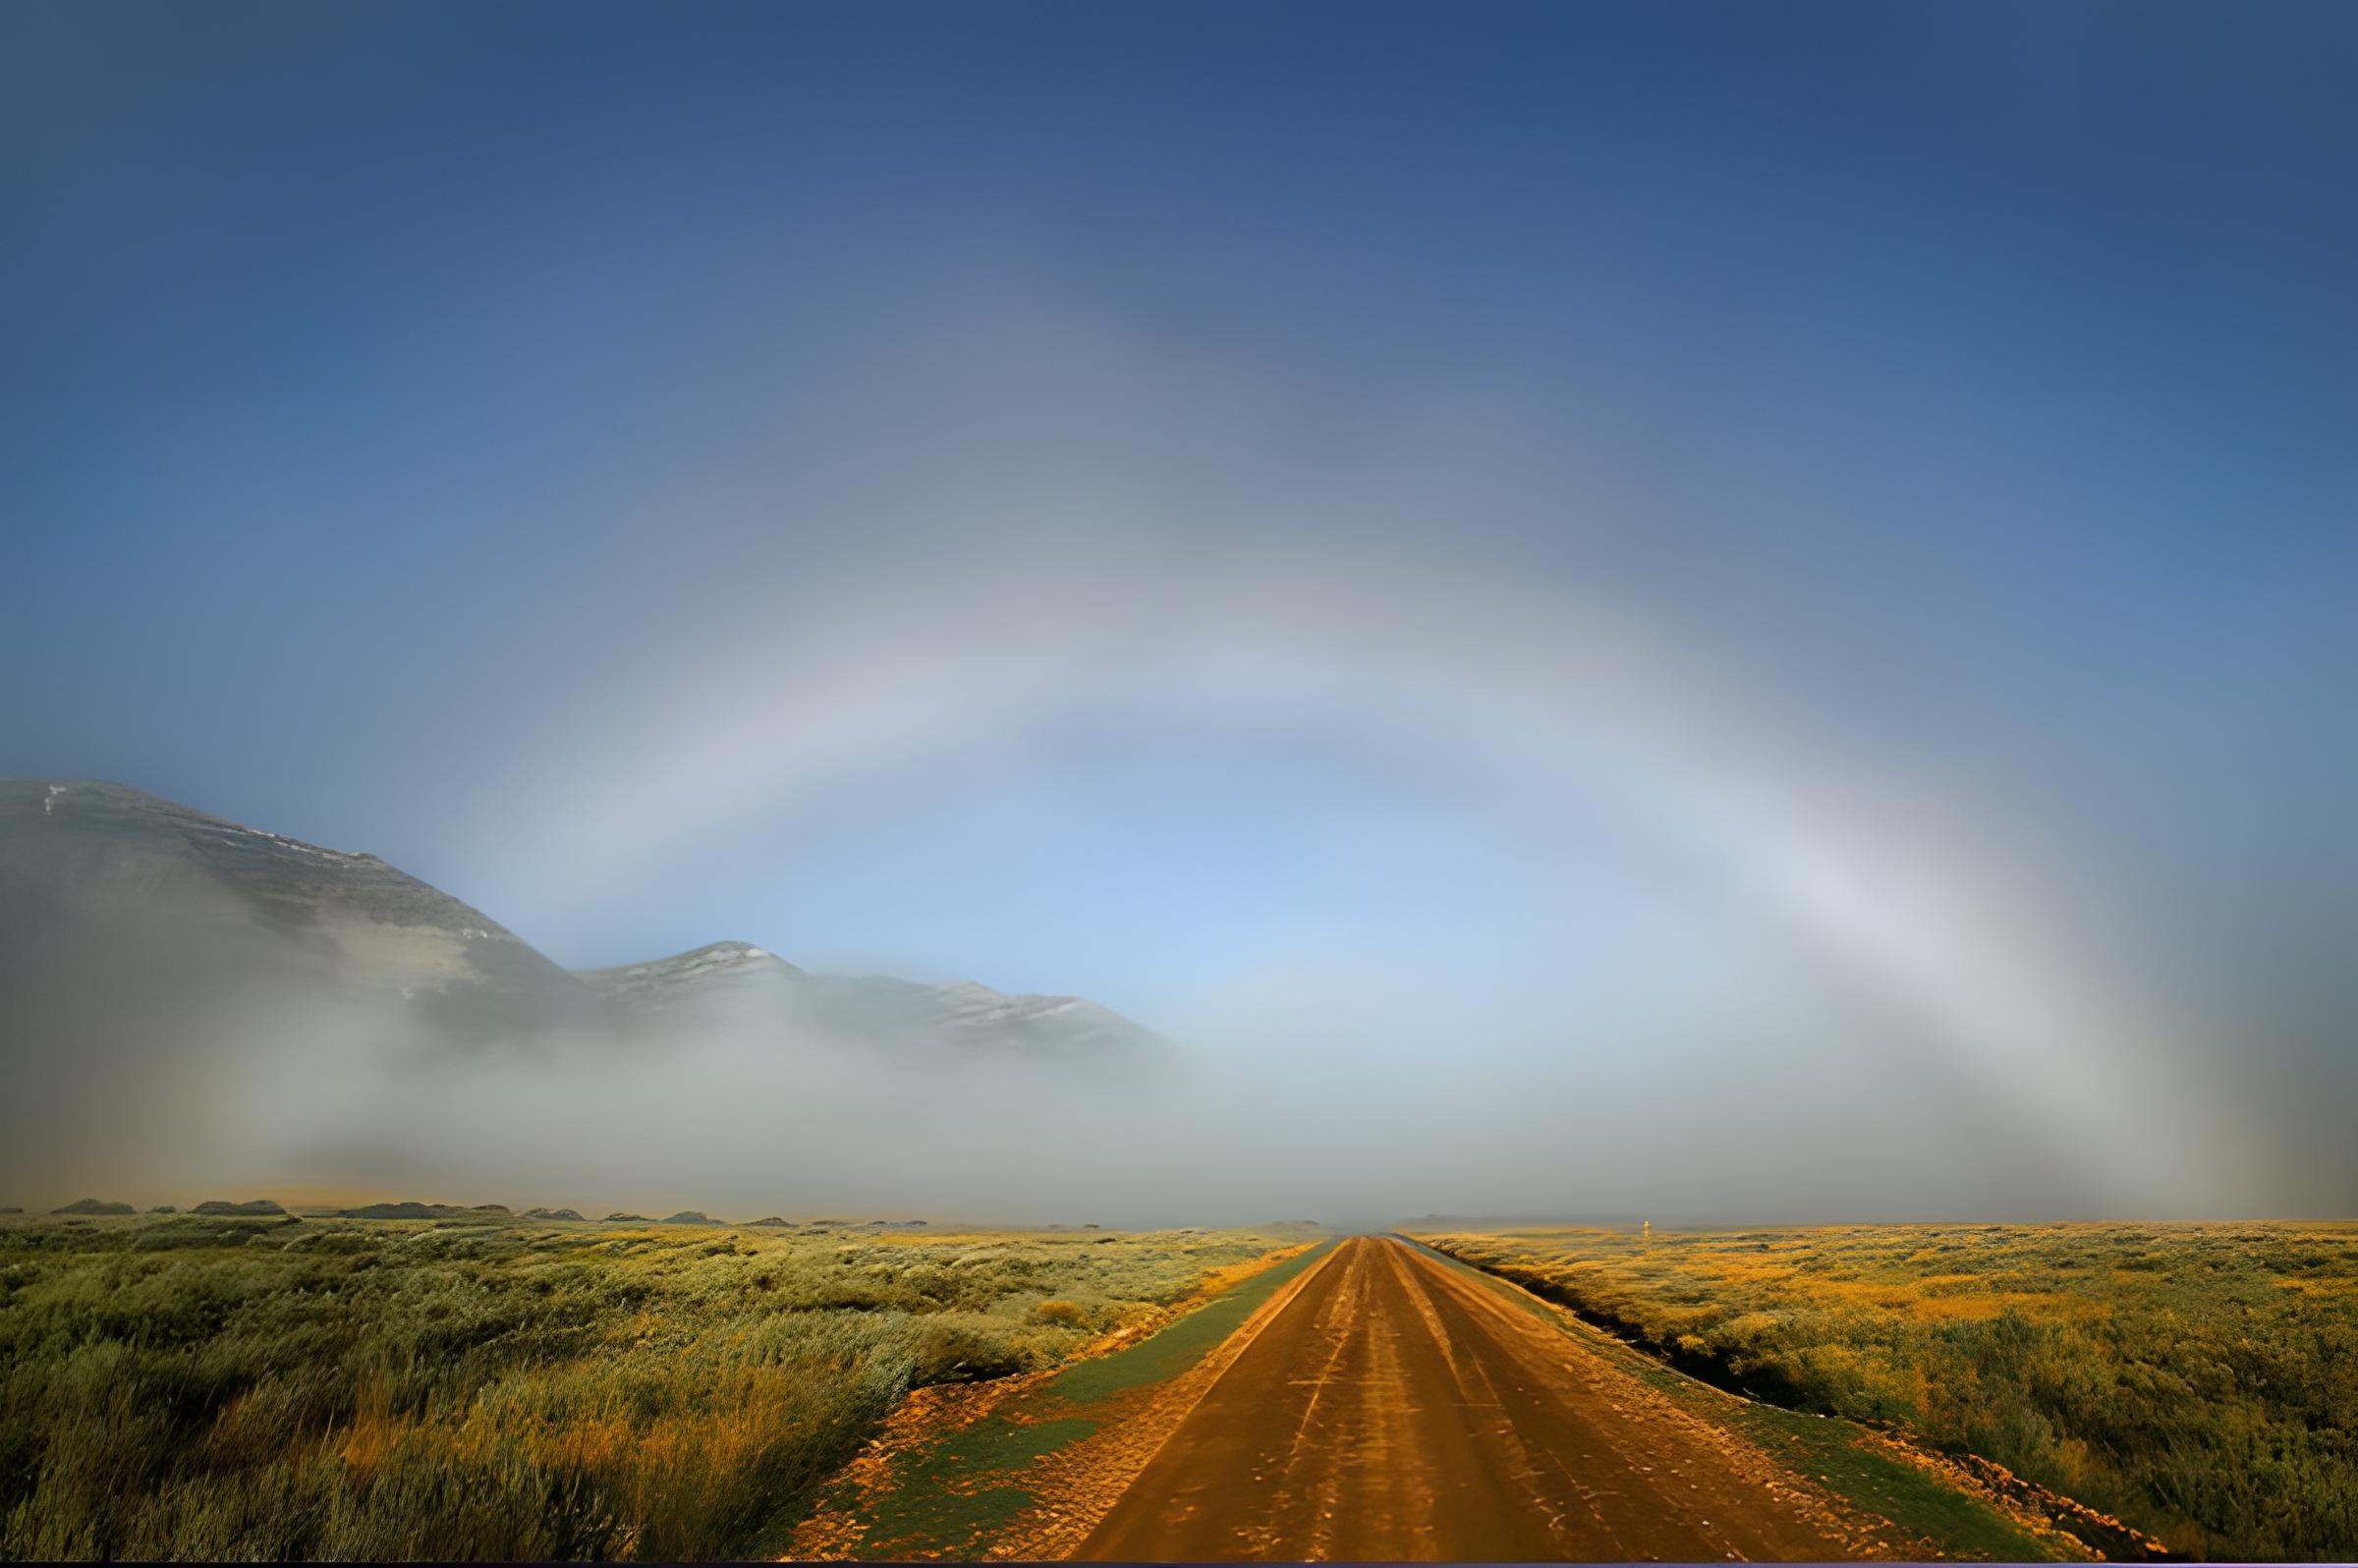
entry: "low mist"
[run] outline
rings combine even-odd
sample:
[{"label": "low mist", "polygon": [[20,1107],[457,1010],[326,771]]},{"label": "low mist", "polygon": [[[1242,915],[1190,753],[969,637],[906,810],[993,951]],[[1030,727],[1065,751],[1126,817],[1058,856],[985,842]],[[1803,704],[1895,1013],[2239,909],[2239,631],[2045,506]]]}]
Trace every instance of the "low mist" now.
[{"label": "low mist", "polygon": [[[292,1202],[404,1200],[663,1215],[689,1207],[739,1220],[764,1215],[1155,1226],[1306,1218],[1355,1228],[1430,1213],[1707,1221],[2040,1216],[2099,1211],[2123,1197],[2043,1155],[1995,1105],[1904,1054],[1844,1061],[1813,1043],[1809,1012],[1789,999],[1742,1057],[1716,1047],[1704,1010],[1631,1018],[1610,1041],[1570,1039],[1538,1009],[1436,1014],[1413,984],[1306,969],[1207,1007],[1202,1035],[1092,1054],[848,1037],[811,1023],[710,1013],[649,1023],[459,1039],[408,1003],[362,1000],[237,930],[133,915],[99,922],[81,937],[14,941],[9,1037],[39,1049],[11,1049],[0,1201],[40,1208],[84,1195],[149,1204],[266,1195]],[[37,1013],[21,1002],[35,995],[78,998]],[[124,954],[145,954],[127,985]]]}]

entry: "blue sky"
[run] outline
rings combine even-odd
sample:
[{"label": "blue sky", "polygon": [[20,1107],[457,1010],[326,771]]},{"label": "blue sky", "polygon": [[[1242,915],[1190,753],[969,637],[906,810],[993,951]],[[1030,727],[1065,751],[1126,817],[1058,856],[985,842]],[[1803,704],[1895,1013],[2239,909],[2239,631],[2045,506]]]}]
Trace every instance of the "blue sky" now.
[{"label": "blue sky", "polygon": [[[263,827],[385,854],[574,964],[616,962],[734,935],[806,960],[1091,994],[1159,1024],[1215,1033],[1274,1004],[1405,1019],[1388,1059],[1413,1064],[1439,1018],[1505,1052],[1612,1050],[1670,1029],[1694,1062],[1753,1063],[1796,975],[1798,1034],[1947,1065],[2008,1104],[2043,1060],[2156,1080],[2154,1117],[2232,1160],[2258,1139],[2288,1148],[2247,1201],[2331,1205],[2358,1189],[2317,1107],[2350,1091],[2354,506],[2358,499],[2356,15],[2341,6],[1194,5],[15,6],[0,24],[0,172],[9,196],[0,482],[14,567],[0,582],[0,771],[115,777]],[[1858,1024],[1865,990],[1913,1025]]]}]

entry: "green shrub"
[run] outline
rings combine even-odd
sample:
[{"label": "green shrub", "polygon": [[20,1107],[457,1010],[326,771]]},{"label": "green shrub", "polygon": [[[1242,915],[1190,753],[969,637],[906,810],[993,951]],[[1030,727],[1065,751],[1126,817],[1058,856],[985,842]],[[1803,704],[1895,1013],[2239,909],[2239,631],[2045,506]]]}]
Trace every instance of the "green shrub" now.
[{"label": "green shrub", "polygon": [[[744,1556],[774,1547],[810,1494],[912,1386],[1051,1366],[1087,1345],[1091,1334],[1273,1244],[1251,1234],[1079,1238],[933,1236],[862,1242],[702,1228],[676,1235],[534,1229],[529,1223],[263,1219],[181,1215],[113,1228],[32,1223],[0,1228],[0,1556],[489,1559]],[[1046,1290],[1072,1312],[1040,1313]]]}]

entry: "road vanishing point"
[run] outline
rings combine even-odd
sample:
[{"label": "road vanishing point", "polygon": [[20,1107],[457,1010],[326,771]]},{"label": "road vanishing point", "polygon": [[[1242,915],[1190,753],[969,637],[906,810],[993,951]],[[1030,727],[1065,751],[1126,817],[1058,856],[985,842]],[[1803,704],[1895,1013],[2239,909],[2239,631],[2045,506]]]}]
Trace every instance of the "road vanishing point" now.
[{"label": "road vanishing point", "polygon": [[1759,1451],[1672,1409],[1593,1350],[1460,1268],[1394,1237],[1346,1238],[1236,1332],[1241,1345],[1073,1553],[1092,1560],[1826,1560],[1860,1556],[1862,1545]]}]

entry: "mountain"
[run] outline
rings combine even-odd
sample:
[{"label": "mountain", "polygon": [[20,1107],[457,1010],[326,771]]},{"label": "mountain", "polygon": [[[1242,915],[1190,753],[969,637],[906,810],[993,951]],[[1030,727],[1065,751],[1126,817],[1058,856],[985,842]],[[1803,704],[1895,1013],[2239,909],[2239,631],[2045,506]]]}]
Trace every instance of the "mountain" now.
[{"label": "mountain", "polygon": [[761,948],[744,942],[721,941],[658,960],[624,966],[576,972],[578,979],[605,1003],[628,1012],[655,1015],[686,1007],[704,1006],[723,999],[785,997],[794,993],[799,983],[812,978],[805,972]]},{"label": "mountain", "polygon": [[120,784],[83,780],[0,779],[0,1068],[22,1106],[69,1060],[82,1062],[93,1095],[130,1074],[240,1049],[262,1037],[297,1040],[301,1055],[272,1069],[380,1060],[388,1051],[462,1057],[509,1045],[569,1046],[620,1039],[692,1038],[695,1031],[725,1026],[789,1054],[823,1040],[878,1049],[915,1044],[970,1052],[1112,1052],[1158,1038],[1121,1016],[1074,996],[1009,996],[973,982],[946,984],[813,975],[752,944],[725,941],[648,963],[572,974],[481,912],[368,854],[330,849],[230,821]]},{"label": "mountain", "polygon": [[933,984],[881,977],[846,977],[812,974],[749,942],[722,941],[642,964],[580,972],[579,979],[626,1023],[654,1031],[687,1020],[825,1036],[838,1040],[927,1044],[955,1050],[1105,1053],[1156,1045],[1161,1037],[1125,1017],[1086,999],[1068,995],[1005,994],[972,980]]},{"label": "mountain", "polygon": [[200,960],[215,978],[245,974],[285,993],[379,1004],[423,1034],[473,1041],[601,1022],[599,1002],[582,982],[484,914],[368,854],[331,850],[226,820],[125,786],[106,782],[0,779],[0,933],[14,959],[36,973],[13,978],[32,985],[95,969],[95,980],[111,988],[141,967],[184,974]]}]

